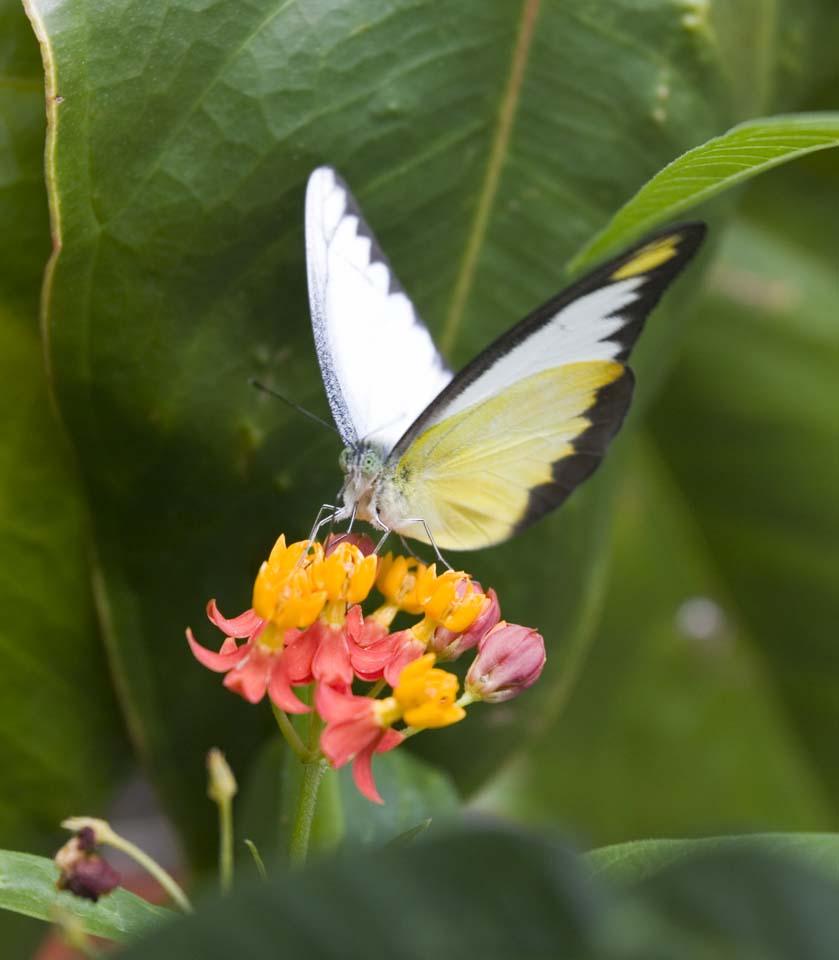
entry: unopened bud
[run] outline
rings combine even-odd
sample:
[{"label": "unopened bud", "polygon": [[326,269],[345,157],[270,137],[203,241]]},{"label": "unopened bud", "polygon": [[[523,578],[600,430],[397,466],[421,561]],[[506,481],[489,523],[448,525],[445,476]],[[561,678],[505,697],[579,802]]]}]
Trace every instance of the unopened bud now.
[{"label": "unopened bud", "polygon": [[342,543],[348,543],[354,545],[361,551],[364,556],[372,555],[375,551],[375,543],[367,534],[356,534],[350,533],[338,534],[332,533],[327,538],[324,544],[324,556],[328,556]]},{"label": "unopened bud", "polygon": [[465,683],[466,692],[474,699],[495,703],[512,699],[533,684],[541,674],[546,658],[543,638],[536,630],[501,621],[484,636],[478,647],[478,653],[468,672]]},{"label": "unopened bud", "polygon": [[220,804],[228,802],[237,792],[237,783],[224,755],[219,749],[214,747],[210,749],[207,755],[208,787],[208,795],[215,803]]}]

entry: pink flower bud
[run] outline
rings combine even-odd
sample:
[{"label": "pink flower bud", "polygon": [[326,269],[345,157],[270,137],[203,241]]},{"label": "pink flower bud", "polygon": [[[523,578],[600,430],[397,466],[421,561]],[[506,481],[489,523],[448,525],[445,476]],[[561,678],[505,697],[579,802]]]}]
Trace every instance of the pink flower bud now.
[{"label": "pink flower bud", "polygon": [[536,630],[501,621],[483,637],[478,647],[478,653],[468,672],[465,683],[466,690],[474,699],[495,703],[511,699],[533,684],[541,674],[546,658],[543,638]]},{"label": "pink flower bud", "polygon": [[350,533],[340,534],[331,533],[327,538],[324,544],[324,556],[328,556],[342,543],[349,543],[359,548],[364,556],[368,556],[373,554],[375,550],[375,543],[370,537],[364,534],[354,534]]},{"label": "pink flower bud", "polygon": [[[441,626],[436,628],[429,644],[429,649],[435,652],[441,661],[457,659],[464,652],[478,645],[487,633],[500,621],[500,609],[498,599],[494,590],[490,589],[487,593],[481,611],[473,622],[464,632],[459,634]],[[480,585],[476,583],[475,588],[480,591]]]}]

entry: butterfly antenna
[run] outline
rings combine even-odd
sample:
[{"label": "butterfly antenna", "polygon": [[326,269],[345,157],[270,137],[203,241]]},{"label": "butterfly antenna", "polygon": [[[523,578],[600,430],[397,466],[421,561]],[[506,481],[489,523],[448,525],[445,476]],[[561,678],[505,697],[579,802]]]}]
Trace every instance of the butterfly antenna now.
[{"label": "butterfly antenna", "polygon": [[281,401],[297,412],[335,433],[339,432],[334,426],[300,405],[270,388],[253,378],[251,378],[248,383],[255,388]]}]

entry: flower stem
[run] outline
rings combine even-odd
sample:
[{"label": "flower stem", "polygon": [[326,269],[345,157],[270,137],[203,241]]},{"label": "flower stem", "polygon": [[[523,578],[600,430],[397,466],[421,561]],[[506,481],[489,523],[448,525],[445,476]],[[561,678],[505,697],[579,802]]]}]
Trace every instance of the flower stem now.
[{"label": "flower stem", "polygon": [[327,767],[326,761],[319,757],[305,761],[298,799],[296,813],[292,830],[289,856],[293,866],[303,866],[307,858],[312,827],[320,784]]},{"label": "flower stem", "polygon": [[371,698],[376,698],[382,691],[386,685],[386,681],[383,677],[375,683],[369,690],[366,695]]},{"label": "flower stem", "polygon": [[305,763],[309,757],[309,752],[303,742],[293,725],[287,714],[271,701],[271,708],[279,728],[282,735],[296,755]]},{"label": "flower stem", "polygon": [[114,833],[107,841],[113,847],[120,850],[132,858],[151,875],[155,878],[182,910],[186,913],[191,913],[193,908],[184,891],[171,875],[141,849],[129,841]]},{"label": "flower stem", "polygon": [[219,815],[219,870],[220,886],[223,893],[228,893],[232,887],[233,875],[233,828],[232,805],[231,799],[218,803]]}]

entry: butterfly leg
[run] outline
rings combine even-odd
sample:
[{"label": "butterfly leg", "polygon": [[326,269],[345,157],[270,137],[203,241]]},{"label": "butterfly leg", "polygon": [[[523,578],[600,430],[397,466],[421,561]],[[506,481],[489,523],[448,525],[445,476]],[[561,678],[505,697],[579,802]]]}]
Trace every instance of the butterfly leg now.
[{"label": "butterfly leg", "polygon": [[[314,542],[319,532],[327,523],[331,523],[335,521],[339,512],[339,508],[334,505],[328,504],[323,504],[319,510],[308,538],[310,542]],[[324,517],[325,511],[328,511],[328,515]]]},{"label": "butterfly leg", "polygon": [[453,570],[452,566],[445,559],[437,545],[425,519],[421,518],[407,518],[401,521],[400,526],[412,523],[418,523],[422,525],[431,546],[437,558],[444,567],[448,570]]},{"label": "butterfly leg", "polygon": [[411,547],[405,537],[400,535],[399,539],[405,551],[412,557],[419,562],[424,564],[425,562]]},{"label": "butterfly leg", "polygon": [[386,527],[382,536],[376,545],[374,550],[374,554],[378,555],[381,548],[387,540],[390,535],[392,531]]}]

